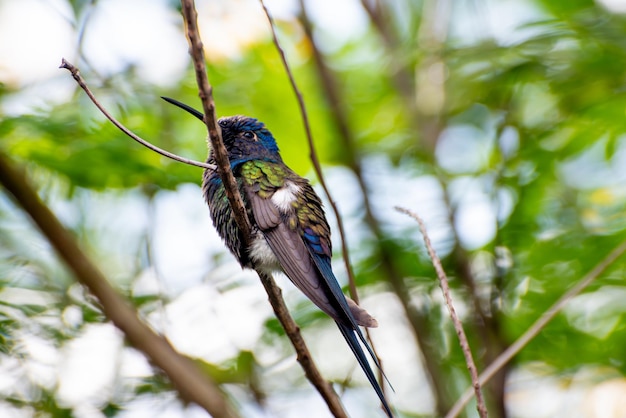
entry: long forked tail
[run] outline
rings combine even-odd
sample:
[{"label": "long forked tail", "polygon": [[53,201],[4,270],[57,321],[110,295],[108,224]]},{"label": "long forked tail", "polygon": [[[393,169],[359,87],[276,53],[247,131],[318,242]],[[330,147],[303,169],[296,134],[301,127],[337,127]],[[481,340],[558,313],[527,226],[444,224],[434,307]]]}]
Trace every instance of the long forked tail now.
[{"label": "long forked tail", "polygon": [[356,331],[349,327],[338,322],[337,324],[346,341],[350,347],[358,362],[378,396],[386,413],[389,418],[393,418],[393,414],[389,405],[379,384],[378,383],[365,354],[356,335]]}]

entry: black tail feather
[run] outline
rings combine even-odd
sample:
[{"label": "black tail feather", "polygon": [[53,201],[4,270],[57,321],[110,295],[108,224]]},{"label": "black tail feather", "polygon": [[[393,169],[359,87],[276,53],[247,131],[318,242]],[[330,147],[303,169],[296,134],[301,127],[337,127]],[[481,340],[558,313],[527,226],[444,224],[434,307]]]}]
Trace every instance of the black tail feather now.
[{"label": "black tail feather", "polygon": [[395,390],[383,370],[382,367],[378,361],[378,359],[372,348],[368,343],[365,338],[363,334],[358,327],[354,331],[362,342],[368,351],[373,361],[376,366],[381,372],[382,376],[389,386],[392,391],[395,392]]},{"label": "black tail feather", "polygon": [[[377,381],[356,335],[356,331],[347,326],[337,322],[337,324],[346,341],[350,347],[358,362],[378,396],[386,413],[389,418],[393,418],[393,414],[381,388]],[[366,344],[368,351],[372,352],[371,348]],[[372,355],[376,363],[376,359],[376,357]],[[379,367],[378,363],[375,364]]]},{"label": "black tail feather", "polygon": [[204,117],[203,113],[189,106],[174,99],[162,96],[161,97],[161,98],[169,103],[174,105],[188,112],[197,118],[202,121],[204,121]]}]

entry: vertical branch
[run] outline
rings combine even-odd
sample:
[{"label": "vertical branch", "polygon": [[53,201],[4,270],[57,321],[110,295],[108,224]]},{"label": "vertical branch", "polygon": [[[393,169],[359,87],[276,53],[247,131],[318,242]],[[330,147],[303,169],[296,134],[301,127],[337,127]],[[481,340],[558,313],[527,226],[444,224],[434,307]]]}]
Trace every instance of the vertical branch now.
[{"label": "vertical branch", "polygon": [[[359,300],[355,277],[350,259],[343,220],[326,184],[315,148],[308,119],[308,116],[303,98],[276,34],[274,21],[265,5],[263,0],[260,0],[265,13],[268,19],[274,43],[279,53],[282,62],[298,101],[304,125],[310,152],[310,158],[313,164],[316,174],[333,210],[336,219],[340,237],[342,253],[344,263],[348,277],[350,297],[358,304]],[[377,362],[380,366],[378,380],[383,381],[384,377],[383,368],[383,361],[378,354],[374,343],[370,335],[369,329],[365,327],[365,332]],[[381,388],[384,392],[385,386],[381,384]],[[304,6],[301,2],[302,10],[304,10]]]},{"label": "vertical branch", "polygon": [[259,276],[266,291],[275,313],[286,333],[290,338],[297,354],[297,360],[305,372],[307,378],[316,388],[326,402],[332,414],[338,418],[348,418],[338,397],[334,391],[331,384],[323,378],[316,366],[310,353],[304,341],[301,336],[298,326],[291,318],[283,301],[281,290],[275,283],[272,277],[266,274],[259,272]]},{"label": "vertical branch", "polygon": [[476,367],[474,363],[470,347],[461,322],[456,313],[452,300],[449,286],[447,278],[440,261],[432,246],[423,221],[418,215],[406,209],[397,207],[396,210],[409,216],[416,220],[423,236],[426,247],[435,269],[441,286],[445,301],[450,313],[451,318],[455,328],[470,374],[474,391],[477,401],[477,409],[481,418],[487,418],[487,411],[483,397]]},{"label": "vertical branch", "polygon": [[241,196],[235,179],[230,168],[227,152],[221,136],[221,130],[217,122],[215,104],[212,94],[212,87],[209,82],[206,72],[204,51],[197,24],[197,14],[193,0],[181,0],[182,10],[184,20],[197,82],[199,89],[199,96],[201,100],[210,142],[217,164],[218,172],[225,188],[226,194],[232,209],[236,223],[242,234],[243,244],[247,249],[251,239],[251,228]]},{"label": "vertical branch", "polygon": [[298,87],[283,50],[278,39],[275,29],[275,25],[272,17],[265,5],[263,0],[260,0],[262,6],[270,25],[273,41],[279,53],[281,60],[297,99],[304,126],[309,149],[309,156],[319,181],[328,199],[337,221],[341,244],[342,254],[349,280],[349,288],[351,297],[358,304],[359,301],[353,272],[348,251],[344,225],[337,206],[331,195],[324,178],[319,160],[315,149],[314,142],[312,137],[308,115],[303,97]]},{"label": "vertical branch", "polygon": [[98,299],[105,315],[124,333],[130,344],[145,354],[154,364],[165,372],[184,400],[195,402],[214,417],[232,418],[238,416],[231,407],[215,383],[211,381],[188,359],[178,354],[164,338],[157,335],[137,317],[136,313],[125,300],[116,293],[99,270],[83,252],[73,236],[60,222],[50,210],[39,198],[26,179],[24,172],[15,168],[4,155],[0,152],[0,182],[38,226],[40,230],[73,273],[77,280],[83,285]]},{"label": "vertical branch", "polygon": [[[300,0],[301,18],[305,32],[310,43],[317,71],[330,108],[330,113],[333,117],[345,150],[344,156],[347,160],[348,166],[355,174],[361,190],[365,189],[358,156],[354,144],[354,136],[352,131],[349,127],[347,113],[342,105],[336,79],[330,69],[326,66],[325,61],[312,35],[311,24],[306,11],[304,0]],[[333,202],[333,209],[338,220],[340,234],[342,239],[342,251],[349,279],[351,296],[358,304],[358,297],[353,273],[348,254],[341,218]],[[322,180],[321,168],[318,163],[312,139],[308,137],[311,154],[311,159],[315,159],[314,165],[318,176]],[[364,204],[367,218],[371,217],[369,196],[363,193]],[[284,58],[283,63],[289,74],[290,80],[294,79]],[[332,203],[332,198],[323,183],[324,190]],[[293,88],[297,89],[295,81],[291,81]],[[274,34],[275,44],[279,47],[277,39]],[[281,57],[284,55],[281,49]]]},{"label": "vertical branch", "polygon": [[[241,231],[244,247],[248,248],[252,240],[252,232],[249,219],[235,179],[231,171],[227,153],[221,137],[221,131],[216,119],[215,105],[212,95],[212,89],[206,74],[204,51],[197,24],[197,14],[193,0],[181,0],[184,19],[199,90],[199,95],[202,102],[210,142],[216,159],[218,171],[224,185],[237,225]],[[314,385],[325,401],[332,414],[339,418],[347,418],[346,414],[337,395],[330,384],[324,379],[314,363],[298,327],[288,311],[279,289],[270,275],[257,271],[266,290],[274,311],[285,330],[287,335],[296,351],[298,360],[310,382]]]},{"label": "vertical branch", "polygon": [[[376,238],[381,267],[394,292],[398,297],[413,331],[416,343],[424,357],[423,365],[427,372],[436,400],[437,409],[440,414],[445,413],[453,401],[450,397],[440,372],[437,359],[439,348],[429,343],[431,332],[427,317],[416,309],[411,300],[410,292],[405,283],[401,272],[393,261],[395,256],[392,249],[382,243],[386,240],[378,219],[374,215],[369,197],[369,188],[364,179],[362,165],[355,144],[355,137],[349,125],[347,114],[340,93],[339,83],[331,69],[326,65],[325,60],[312,35],[311,24],[307,16],[304,1],[300,0],[301,5],[303,25],[311,44],[314,60],[323,89],[332,111],[330,112],[338,129],[349,167],[355,174],[363,200],[363,205],[366,223]],[[392,35],[382,23],[385,29],[385,37],[387,46],[391,48]],[[399,73],[394,73],[398,76],[394,79],[403,86],[408,80]],[[384,22],[380,17],[380,9],[376,13],[378,23]],[[414,107],[415,101],[406,99]],[[399,91],[407,91],[400,87]],[[369,9],[373,14],[375,9]]]}]

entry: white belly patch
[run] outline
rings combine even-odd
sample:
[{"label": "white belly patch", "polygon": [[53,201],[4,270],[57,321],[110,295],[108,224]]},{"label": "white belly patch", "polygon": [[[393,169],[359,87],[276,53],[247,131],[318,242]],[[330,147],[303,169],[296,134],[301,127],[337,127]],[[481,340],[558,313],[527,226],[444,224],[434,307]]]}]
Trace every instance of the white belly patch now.
[{"label": "white belly patch", "polygon": [[291,204],[297,199],[297,195],[301,189],[299,186],[292,182],[287,182],[284,187],[279,189],[272,195],[271,200],[281,211],[286,212],[291,210]]},{"label": "white belly patch", "polygon": [[256,267],[268,272],[277,271],[282,271],[278,260],[269,246],[261,233],[257,233],[251,244],[249,254]]}]

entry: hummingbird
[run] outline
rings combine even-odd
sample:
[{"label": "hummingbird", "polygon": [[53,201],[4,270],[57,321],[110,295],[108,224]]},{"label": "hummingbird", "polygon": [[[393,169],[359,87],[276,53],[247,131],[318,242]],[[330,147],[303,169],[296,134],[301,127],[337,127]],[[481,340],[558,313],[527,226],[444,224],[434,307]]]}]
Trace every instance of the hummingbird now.
[{"label": "hummingbird", "polygon": [[[358,326],[377,327],[377,322],[368,312],[344,295],[331,267],[332,250],[329,225],[326,219],[321,200],[307,179],[298,175],[283,162],[275,138],[262,122],[246,116],[231,116],[218,119],[231,168],[235,178],[252,227],[251,245],[244,249],[241,232],[237,226],[220,177],[216,170],[204,169],[202,189],[214,225],[224,242],[243,268],[252,268],[268,273],[279,271],[285,273],[292,283],[324,312],[334,319],[338,327],[379,398],[388,417],[393,417],[391,409],[367,359],[361,344],[365,346],[376,366],[381,369],[372,349]],[[174,99],[162,97],[166,101],[188,112],[203,122],[203,113]],[[207,162],[215,165],[214,154],[210,150]]]}]

